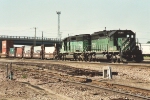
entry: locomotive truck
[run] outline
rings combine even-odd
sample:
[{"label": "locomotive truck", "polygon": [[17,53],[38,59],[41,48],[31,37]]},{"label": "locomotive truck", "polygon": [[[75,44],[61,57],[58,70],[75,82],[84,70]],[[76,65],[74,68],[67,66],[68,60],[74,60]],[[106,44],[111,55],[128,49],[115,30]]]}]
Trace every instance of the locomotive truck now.
[{"label": "locomotive truck", "polygon": [[71,36],[64,38],[62,42],[62,46],[58,54],[58,59],[67,60],[78,60],[91,61],[95,61],[106,60],[110,62],[115,62],[120,60],[117,59],[119,59],[124,62],[128,61],[132,61],[141,62],[143,59],[142,52],[136,42],[136,35],[133,31],[129,30],[104,30],[102,31],[95,32],[92,34],[83,34],[72,36]]}]

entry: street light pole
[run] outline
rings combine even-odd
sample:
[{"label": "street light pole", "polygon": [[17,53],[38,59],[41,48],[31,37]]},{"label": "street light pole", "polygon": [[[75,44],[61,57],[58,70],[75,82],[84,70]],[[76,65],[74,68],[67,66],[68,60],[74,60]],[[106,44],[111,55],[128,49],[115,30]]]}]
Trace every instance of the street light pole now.
[{"label": "street light pole", "polygon": [[60,11],[56,11],[56,12],[58,15],[58,38],[61,39],[60,26],[60,16],[61,12]]}]

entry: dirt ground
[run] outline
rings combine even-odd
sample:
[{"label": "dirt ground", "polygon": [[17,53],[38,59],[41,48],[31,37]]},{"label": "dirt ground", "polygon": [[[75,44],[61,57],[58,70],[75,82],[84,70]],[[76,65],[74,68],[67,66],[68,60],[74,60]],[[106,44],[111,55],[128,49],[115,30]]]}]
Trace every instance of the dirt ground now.
[{"label": "dirt ground", "polygon": [[[0,65],[0,100],[112,100],[116,98],[122,98],[126,99],[129,97],[122,96],[112,93],[106,93],[108,92],[94,90],[89,88],[85,88],[81,86],[75,86],[71,84],[60,82],[57,81],[49,78],[44,81],[40,79],[33,77],[35,75],[40,73],[35,66],[27,66],[13,65],[14,75],[14,79],[12,80],[6,78],[6,70],[5,66]],[[119,74],[117,75],[113,75],[113,79],[109,80],[107,79],[103,79],[102,76],[90,77],[88,78],[98,79],[101,81],[105,81],[113,83],[128,85],[143,88],[150,89],[150,68],[148,65],[147,67],[141,66],[134,67],[132,66],[128,66],[120,64],[121,65],[107,65],[111,67],[112,71],[112,72],[116,72]],[[102,71],[104,66],[106,66],[106,63],[105,65],[101,64],[90,64],[72,63],[72,64],[65,62],[57,62],[49,61],[51,62],[44,61],[42,61],[46,63],[61,64],[72,66],[78,68],[92,69]],[[24,68],[32,70],[33,71],[28,71],[24,70]],[[42,77],[44,75],[40,74],[42,75],[38,77]],[[0,60],[0,61],[4,61],[5,60]],[[17,61],[21,61],[23,60],[19,60]],[[28,60],[24,60],[24,62],[26,61]]]},{"label": "dirt ground", "polygon": [[55,62],[55,64],[59,64],[58,63],[70,66],[71,65],[72,67],[79,68],[90,69],[95,70],[99,70],[97,71],[103,72],[103,68],[106,67],[104,68],[109,67],[111,67],[112,72],[117,73],[117,75],[113,75],[111,80],[107,80],[103,79],[103,77],[102,76],[98,77],[89,77],[94,79],[95,78],[100,80],[101,81],[106,81],[111,83],[122,84],[126,85],[133,86],[141,88],[149,89],[150,91],[150,64],[148,64],[141,66],[139,62],[139,66],[137,62],[137,64],[121,64],[123,63],[117,64],[106,64],[100,63],[94,64],[86,63],[82,64],[81,62],[77,63],[71,63],[73,64],[67,63]]},{"label": "dirt ground", "polygon": [[24,74],[20,76],[15,73],[14,74],[14,78],[15,79],[11,80],[7,78],[6,77],[6,72],[2,67],[1,65],[0,72],[0,100],[70,100],[72,99],[68,97],[60,94],[58,94],[54,91],[46,88],[39,85],[37,87],[37,84],[39,80],[33,79],[32,78],[23,76]]}]

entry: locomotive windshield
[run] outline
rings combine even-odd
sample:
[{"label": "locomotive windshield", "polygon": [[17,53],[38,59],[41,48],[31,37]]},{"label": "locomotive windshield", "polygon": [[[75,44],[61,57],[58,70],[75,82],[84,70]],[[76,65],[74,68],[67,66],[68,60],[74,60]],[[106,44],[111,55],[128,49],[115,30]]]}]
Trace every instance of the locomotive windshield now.
[{"label": "locomotive windshield", "polygon": [[119,32],[116,34],[118,38],[134,38],[135,36],[133,33],[129,32]]}]

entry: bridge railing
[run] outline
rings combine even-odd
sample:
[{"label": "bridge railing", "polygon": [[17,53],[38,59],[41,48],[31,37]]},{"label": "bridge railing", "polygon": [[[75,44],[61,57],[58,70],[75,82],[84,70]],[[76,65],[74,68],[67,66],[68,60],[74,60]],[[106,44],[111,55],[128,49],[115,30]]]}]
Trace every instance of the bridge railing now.
[{"label": "bridge railing", "polygon": [[[34,40],[35,38],[35,37],[21,36],[10,36],[4,35],[0,35],[0,38],[5,39],[18,39],[23,40],[21,39],[30,40]],[[58,41],[61,41],[61,39],[55,38],[47,38],[43,37],[43,40]],[[36,37],[36,40],[42,40],[42,37]]]}]

